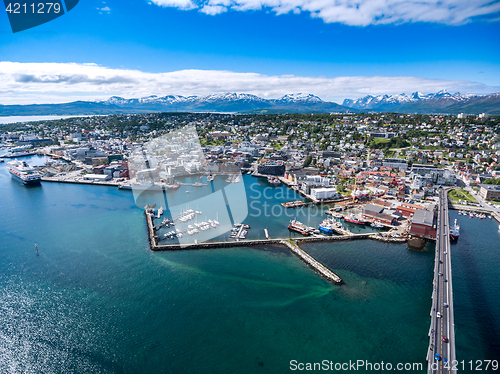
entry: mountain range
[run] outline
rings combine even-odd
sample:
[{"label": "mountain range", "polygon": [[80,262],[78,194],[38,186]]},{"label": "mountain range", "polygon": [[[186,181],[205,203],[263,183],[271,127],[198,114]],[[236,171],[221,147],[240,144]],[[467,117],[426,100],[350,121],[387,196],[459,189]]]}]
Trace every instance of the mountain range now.
[{"label": "mountain range", "polygon": [[460,113],[477,114],[481,113],[500,114],[500,93],[482,96],[456,93],[452,94],[444,90],[434,94],[424,94],[417,92],[411,94],[368,96],[354,100],[346,99],[341,105],[323,100],[313,94],[289,94],[276,99],[265,99],[254,95],[242,93],[229,93],[204,96],[188,96],[170,95],[161,97],[154,95],[148,97],[127,99],[120,97],[114,96],[104,101],[80,101],[58,104],[0,105],[0,116],[39,115],[119,114],[125,114],[155,112],[226,112],[249,113],[306,113],[389,112],[430,114],[441,113],[456,114]]}]

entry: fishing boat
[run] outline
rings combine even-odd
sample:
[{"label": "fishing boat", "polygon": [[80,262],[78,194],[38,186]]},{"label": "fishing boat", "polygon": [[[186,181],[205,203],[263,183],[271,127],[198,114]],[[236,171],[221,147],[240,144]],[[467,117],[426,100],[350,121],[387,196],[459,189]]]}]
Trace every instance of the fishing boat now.
[{"label": "fishing boat", "polygon": [[450,226],[450,239],[451,241],[455,241],[458,240],[460,233],[460,227],[457,222],[457,219],[455,219],[454,224],[451,228]]},{"label": "fishing boat", "polygon": [[334,230],[332,226],[332,221],[329,219],[324,219],[320,224],[318,228],[321,231],[328,233],[334,233]]},{"label": "fishing boat", "polygon": [[351,197],[353,197],[355,199],[359,199],[364,198],[368,196],[370,192],[369,190],[362,190],[356,189],[351,192]]},{"label": "fishing boat", "polygon": [[268,183],[274,186],[278,186],[281,185],[281,181],[277,178],[268,177]]},{"label": "fishing boat", "polygon": [[311,235],[311,232],[308,227],[295,219],[293,220],[291,220],[289,225],[288,228],[289,230],[297,232],[305,236]]},{"label": "fishing boat", "polygon": [[345,218],[344,216],[344,221],[349,222],[355,224],[362,225],[366,225],[368,222],[358,218],[353,214],[351,213],[352,214],[348,214]]},{"label": "fishing boat", "polygon": [[380,221],[374,221],[370,226],[374,228],[384,228],[384,227],[381,223]]}]

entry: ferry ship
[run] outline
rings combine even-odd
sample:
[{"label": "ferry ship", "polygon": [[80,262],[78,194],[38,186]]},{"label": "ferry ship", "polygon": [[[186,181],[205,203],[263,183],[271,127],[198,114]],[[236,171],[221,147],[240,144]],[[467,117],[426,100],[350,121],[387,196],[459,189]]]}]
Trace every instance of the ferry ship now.
[{"label": "ferry ship", "polygon": [[457,219],[455,219],[454,226],[450,227],[450,240],[454,241],[458,240],[460,233],[459,234],[460,228],[460,227],[457,223]]},{"label": "ferry ship", "polygon": [[8,158],[12,158],[29,156],[34,155],[38,152],[34,151],[29,152],[31,151],[28,150],[32,147],[30,146],[19,146],[21,147],[12,148],[11,147],[10,152],[2,156],[3,157]]},{"label": "ferry ship", "polygon": [[290,223],[288,227],[289,230],[298,232],[303,235],[306,236],[311,235],[311,230],[306,226],[300,222],[294,219],[295,220],[290,221]]},{"label": "ferry ship", "polygon": [[353,214],[350,214],[345,217],[344,216],[344,221],[349,222],[355,224],[362,225],[366,225],[367,223],[366,221],[359,219]]},{"label": "ferry ship", "polygon": [[15,160],[7,163],[7,168],[12,177],[20,182],[25,185],[35,185],[40,184],[41,179],[41,175],[33,168],[23,161]]}]

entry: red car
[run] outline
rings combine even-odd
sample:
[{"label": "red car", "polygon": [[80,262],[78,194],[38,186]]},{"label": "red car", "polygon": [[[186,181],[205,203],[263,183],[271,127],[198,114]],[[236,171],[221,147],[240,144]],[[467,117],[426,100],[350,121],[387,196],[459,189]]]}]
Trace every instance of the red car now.
[{"label": "red car", "polygon": [[445,336],[444,335],[442,339],[443,341],[443,342],[447,343],[448,342],[448,338]]}]

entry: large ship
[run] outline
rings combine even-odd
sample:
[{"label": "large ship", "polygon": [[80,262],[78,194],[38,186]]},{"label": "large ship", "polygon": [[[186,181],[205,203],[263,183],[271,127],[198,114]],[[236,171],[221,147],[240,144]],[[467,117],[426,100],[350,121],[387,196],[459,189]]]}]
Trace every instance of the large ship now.
[{"label": "large ship", "polygon": [[298,221],[294,219],[295,220],[290,221],[288,228],[290,230],[298,232],[303,235],[306,236],[311,235],[312,231],[310,228]]},{"label": "large ship", "polygon": [[11,147],[10,152],[2,156],[2,157],[9,158],[13,158],[29,156],[34,155],[38,152],[34,151],[29,152],[31,151],[28,150],[32,147],[30,146],[19,146],[21,147],[12,148]]},{"label": "large ship", "polygon": [[460,233],[459,234],[460,228],[460,227],[457,222],[457,219],[455,219],[454,226],[451,226],[450,229],[450,238],[453,242],[454,241],[458,240]]},{"label": "large ship", "polygon": [[41,179],[41,175],[33,168],[24,161],[15,160],[7,163],[7,168],[12,177],[22,183],[26,185],[33,185],[40,184]]}]

